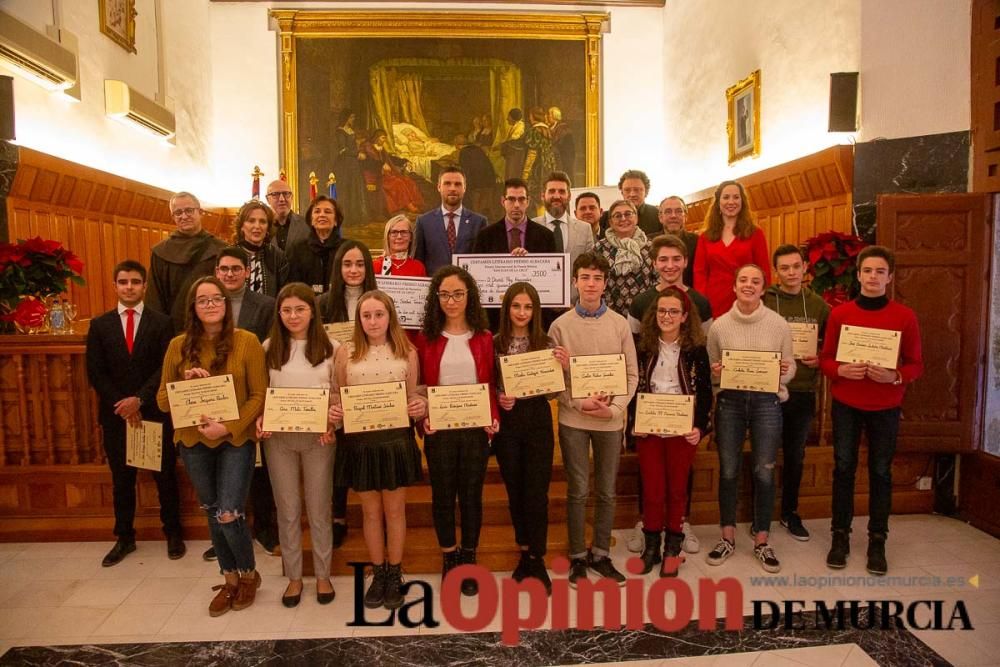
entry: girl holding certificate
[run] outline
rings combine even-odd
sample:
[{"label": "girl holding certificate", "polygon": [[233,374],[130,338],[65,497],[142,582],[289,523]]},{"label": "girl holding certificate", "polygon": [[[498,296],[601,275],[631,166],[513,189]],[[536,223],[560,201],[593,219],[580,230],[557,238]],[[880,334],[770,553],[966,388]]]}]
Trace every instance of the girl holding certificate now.
[{"label": "girl holding certificate", "polygon": [[[501,428],[494,439],[494,450],[508,494],[509,509],[517,543],[521,551],[521,557],[512,577],[519,582],[529,576],[542,582],[547,591],[551,591],[551,582],[543,560],[546,552],[548,519],[548,492],[551,479],[554,443],[550,395],[540,395],[515,399],[505,394],[498,374],[498,384]],[[555,345],[542,328],[542,314],[538,292],[529,282],[516,282],[509,287],[504,295],[501,308],[498,333],[494,338],[494,346],[498,357],[550,349],[562,367],[568,371],[569,357],[565,348]]]},{"label": "girl holding certificate", "polygon": [[[706,557],[709,565],[722,565],[735,551],[736,510],[743,445],[748,429],[750,434],[754,481],[752,533],[755,543],[753,552],[766,572],[779,572],[780,563],[767,542],[774,504],[774,470],[777,451],[781,443],[783,418],[780,403],[788,399],[787,384],[795,375],[796,366],[793,356],[790,327],[782,317],[765,306],[761,300],[766,284],[765,272],[759,267],[749,263],[736,272],[734,289],[737,299],[728,312],[716,318],[709,332],[707,346],[713,376],[720,377],[725,385],[723,356],[725,352],[737,351],[778,353],[781,361],[761,362],[758,369],[744,368],[737,382],[768,384],[767,378],[762,381],[752,370],[768,370],[767,363],[777,363],[777,391],[745,388],[721,390],[717,397],[715,420],[716,440],[720,465],[719,498],[722,539]],[[730,367],[729,371],[735,375],[740,372]]]},{"label": "girl holding certificate", "polygon": [[[437,431],[431,418],[423,419],[422,428],[426,435],[424,446],[432,492],[432,512],[438,540],[443,553],[442,577],[459,564],[475,564],[482,519],[482,493],[489,453],[488,438],[499,430],[493,378],[495,365],[493,340],[478,288],[471,275],[459,266],[448,265],[439,269],[432,278],[427,297],[423,327],[416,340],[423,382],[426,386],[487,384],[492,422],[487,428],[466,428]],[[456,542],[455,529],[455,504],[456,496],[461,510],[461,549]],[[461,585],[462,593],[470,596],[479,593],[475,579],[465,579]]]},{"label": "girl holding certificate", "polygon": [[[406,526],[406,488],[422,478],[420,455],[411,426],[400,428],[344,434],[338,455],[335,476],[337,485],[353,488],[361,498],[364,519],[363,532],[370,559],[374,565],[372,581],[364,598],[365,607],[394,609],[402,606],[402,563]],[[419,420],[426,415],[426,401],[417,391],[419,370],[416,352],[400,325],[392,299],[382,291],[375,290],[363,294],[358,302],[353,344],[340,347],[335,362],[337,387],[404,382],[406,387],[406,412],[410,419]],[[343,422],[344,412],[338,393],[331,408],[331,417],[337,422]]]},{"label": "girl holding certificate", "polygon": [[164,360],[157,402],[163,412],[171,411],[167,387],[171,383],[214,376],[231,375],[239,416],[237,420],[222,422],[203,416],[199,425],[174,429],[174,440],[207,519],[213,545],[225,582],[212,589],[219,591],[208,607],[211,616],[219,616],[231,610],[241,610],[253,604],[261,579],[256,570],[252,540],[244,512],[255,463],[255,422],[263,408],[267,382],[263,350],[254,333],[235,328],[232,307],[222,283],[214,277],[202,277],[193,283],[187,295],[185,331],[171,341]]},{"label": "girl holding certificate", "polygon": [[[282,598],[283,605],[290,608],[299,605],[303,588],[302,573],[302,505],[304,501],[308,511],[317,600],[321,604],[329,604],[335,595],[330,578],[332,547],[331,505],[334,456],[332,429],[326,433],[262,432],[263,416],[258,421],[258,433],[264,440],[265,453],[277,509],[279,540],[284,571],[289,581]],[[330,340],[323,329],[312,288],[303,283],[289,283],[279,292],[276,303],[276,314],[268,340],[264,342],[270,387],[315,388],[333,388],[333,358],[339,343]]]},{"label": "girl holding certificate", "polygon": [[699,314],[685,291],[671,285],[659,294],[654,304],[646,311],[641,324],[639,346],[639,392],[655,394],[681,394],[694,396],[693,428],[681,435],[661,436],[636,432],[642,492],[644,547],[642,554],[643,574],[650,572],[654,565],[661,562],[661,533],[666,531],[665,547],[662,556],[661,577],[677,576],[684,541],[683,522],[688,502],[688,478],[698,443],[709,432],[712,401],[711,373]]}]

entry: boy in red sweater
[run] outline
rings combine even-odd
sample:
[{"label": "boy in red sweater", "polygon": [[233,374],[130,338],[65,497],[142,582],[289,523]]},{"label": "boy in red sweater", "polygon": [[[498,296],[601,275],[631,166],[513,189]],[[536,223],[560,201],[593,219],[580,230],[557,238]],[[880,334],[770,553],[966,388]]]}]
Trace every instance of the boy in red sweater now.
[{"label": "boy in red sweater", "polygon": [[[895,261],[892,251],[882,246],[868,246],[858,256],[858,275],[862,291],[857,299],[834,308],[829,317],[820,361],[822,372],[831,380],[833,437],[835,464],[832,509],[832,545],[827,557],[827,565],[832,568],[844,568],[850,549],[850,534],[853,517],[854,483],[859,443],[862,431],[866,432],[869,445],[869,506],[867,570],[874,575],[884,575],[887,571],[885,551],[892,492],[891,466],[895,450],[902,403],[906,385],[918,378],[923,371],[919,326],[913,310],[888,298],[886,290],[893,277]],[[898,361],[894,369],[867,363],[843,363],[836,360],[839,341],[843,324],[899,332],[900,337]]]}]

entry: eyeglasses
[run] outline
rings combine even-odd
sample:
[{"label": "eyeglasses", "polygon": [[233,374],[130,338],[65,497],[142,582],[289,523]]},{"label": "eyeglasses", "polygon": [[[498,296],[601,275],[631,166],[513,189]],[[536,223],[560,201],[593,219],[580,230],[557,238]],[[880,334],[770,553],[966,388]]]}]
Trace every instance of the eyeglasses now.
[{"label": "eyeglasses", "polygon": [[684,311],[680,309],[670,309],[658,308],[656,312],[658,316],[663,317],[676,318],[682,315]]},{"label": "eyeglasses", "polygon": [[439,298],[442,302],[450,302],[448,301],[458,302],[464,300],[467,295],[467,291],[463,290],[452,292],[447,292],[439,291],[437,294]]},{"label": "eyeglasses", "polygon": [[216,269],[217,272],[224,274],[237,274],[241,273],[245,271],[245,267],[241,265],[232,265],[228,266],[218,266]]},{"label": "eyeglasses", "polygon": [[508,203],[512,203],[523,204],[527,202],[528,198],[524,196],[517,196],[519,197],[511,196],[507,196],[503,199]]},{"label": "eyeglasses", "polygon": [[408,236],[412,233],[408,230],[391,230],[388,234],[390,237],[395,236]]},{"label": "eyeglasses", "polygon": [[267,193],[266,197],[270,198],[279,199],[283,198],[287,199],[291,199],[292,195],[292,191],[281,191],[277,192]]},{"label": "eyeglasses", "polygon": [[630,220],[635,218],[635,213],[630,210],[625,211],[617,213],[611,215],[611,219],[616,220]]},{"label": "eyeglasses", "polygon": [[172,211],[172,216],[175,218],[179,218],[192,215],[196,212],[200,211],[200,209],[196,207],[185,207],[187,208],[182,208]]},{"label": "eyeglasses", "polygon": [[308,306],[300,306],[298,307],[283,307],[278,311],[282,317],[303,316],[311,310]]},{"label": "eyeglasses", "polygon": [[195,300],[195,305],[200,308],[207,308],[211,306],[217,307],[224,305],[226,301],[226,297],[222,296],[216,296],[212,297],[202,297]]}]

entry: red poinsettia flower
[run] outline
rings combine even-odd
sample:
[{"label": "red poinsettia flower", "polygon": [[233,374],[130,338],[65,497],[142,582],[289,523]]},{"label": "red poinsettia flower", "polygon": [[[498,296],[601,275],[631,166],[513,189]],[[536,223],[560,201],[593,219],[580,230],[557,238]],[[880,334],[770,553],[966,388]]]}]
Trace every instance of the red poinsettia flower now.
[{"label": "red poinsettia flower", "polygon": [[40,237],[36,237],[32,239],[28,239],[23,242],[22,246],[26,252],[40,252],[51,256],[63,247],[60,242],[52,240],[45,240]]},{"label": "red poinsettia flower", "polygon": [[45,304],[39,300],[31,298],[25,298],[20,301],[15,309],[1,318],[7,321],[11,321],[23,328],[35,328],[43,326],[46,312]]},{"label": "red poinsettia flower", "polygon": [[69,251],[66,251],[64,259],[69,269],[70,270],[77,274],[82,274],[84,267],[83,262],[73,253]]}]

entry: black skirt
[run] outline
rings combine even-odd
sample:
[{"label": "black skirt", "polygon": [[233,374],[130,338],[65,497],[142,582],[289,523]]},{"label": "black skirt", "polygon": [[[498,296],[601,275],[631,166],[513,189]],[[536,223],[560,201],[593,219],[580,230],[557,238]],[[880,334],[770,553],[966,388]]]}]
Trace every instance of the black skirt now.
[{"label": "black skirt", "polygon": [[350,434],[338,433],[338,446],[334,469],[334,485],[352,488],[356,492],[391,490],[412,485],[422,479],[421,457],[412,428]]}]

